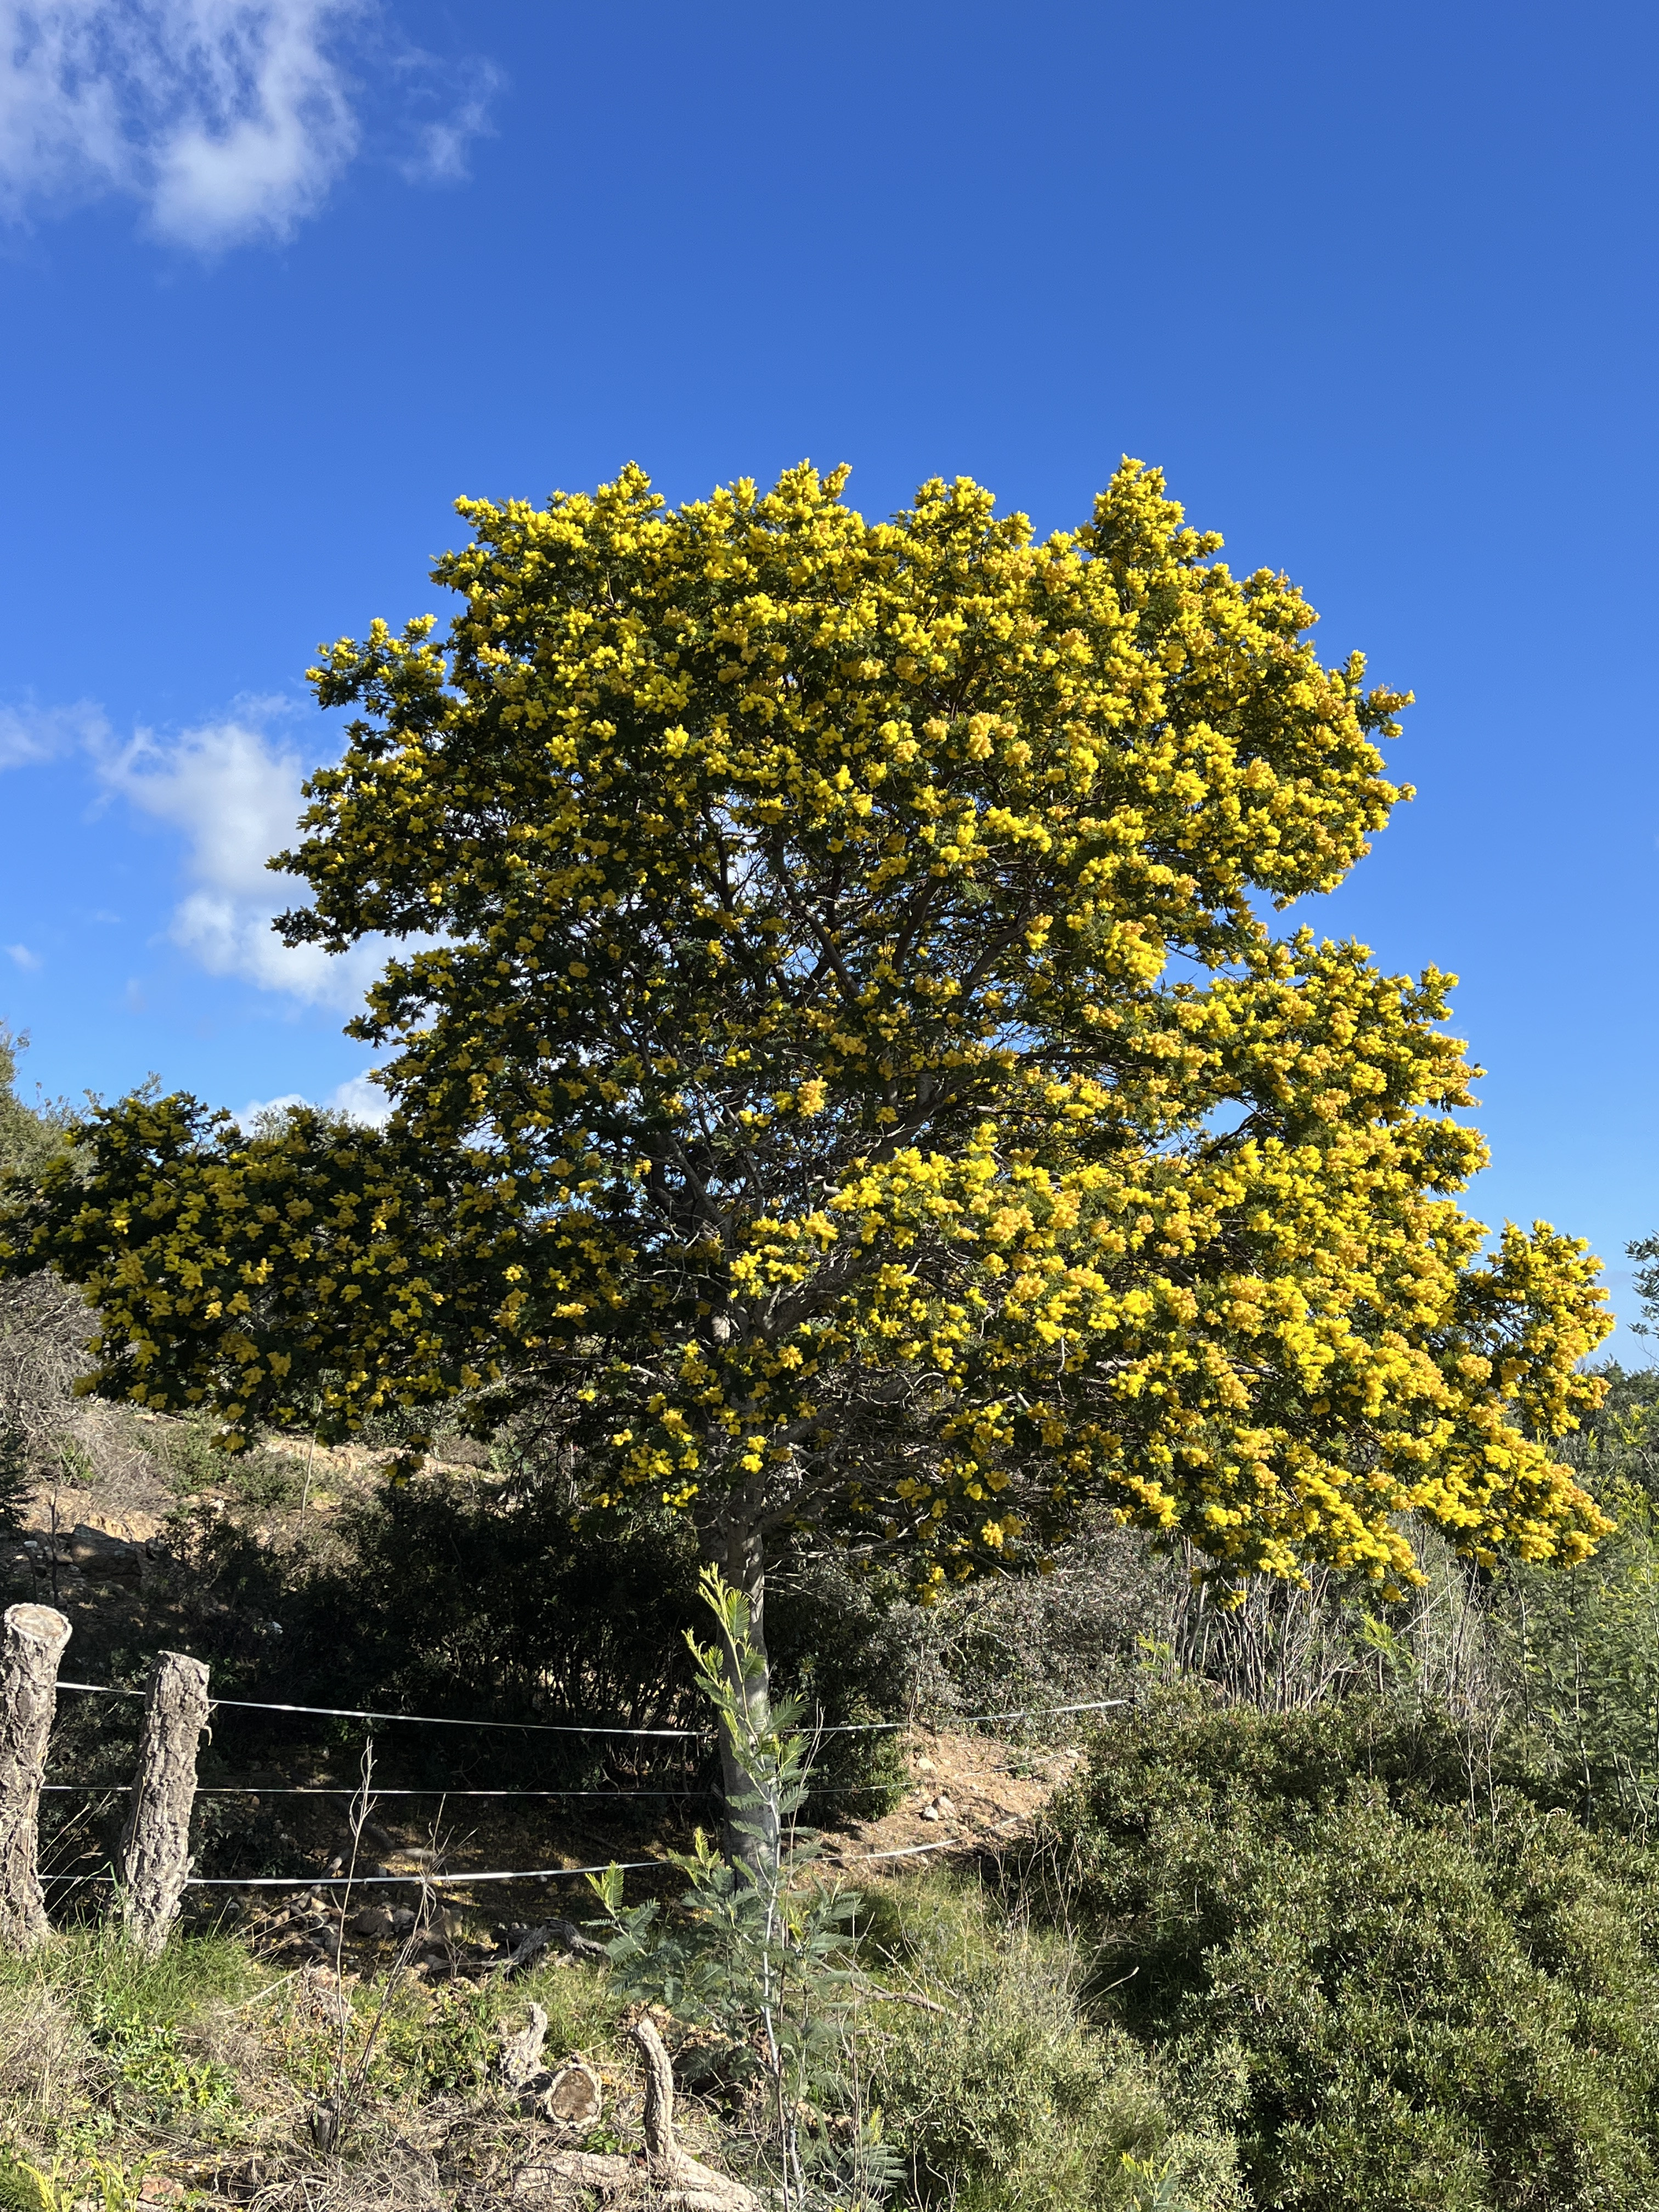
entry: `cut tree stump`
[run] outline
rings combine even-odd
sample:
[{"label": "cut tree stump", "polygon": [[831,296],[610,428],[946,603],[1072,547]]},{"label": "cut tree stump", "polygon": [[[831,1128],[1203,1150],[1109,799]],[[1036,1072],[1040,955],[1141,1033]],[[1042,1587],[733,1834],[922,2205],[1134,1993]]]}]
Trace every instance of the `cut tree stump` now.
[{"label": "cut tree stump", "polygon": [[38,1869],[39,1804],[48,1741],[55,1711],[57,1677],[61,1656],[72,1630],[65,1616],[48,1607],[20,1603],[6,1611],[0,1645],[0,1944],[18,1953],[32,1949],[51,1935]]},{"label": "cut tree stump", "polygon": [[190,1824],[197,1784],[197,1747],[209,1714],[207,1665],[180,1653],[158,1654],[148,1686],[144,1733],[120,1855],[123,1917],[129,1937],[149,1956],[158,1955],[175,1920],[192,1864],[189,1849]]},{"label": "cut tree stump", "polygon": [[762,2199],[744,2185],[702,2164],[678,2147],[673,2124],[674,2088],[670,2059],[653,2021],[642,2017],[630,2032],[645,2064],[644,2157],[550,2151],[520,2170],[514,2179],[510,2199],[515,2207],[553,2207],[576,2204],[587,2191],[606,2204],[650,2206],[653,2212],[762,2212]]}]

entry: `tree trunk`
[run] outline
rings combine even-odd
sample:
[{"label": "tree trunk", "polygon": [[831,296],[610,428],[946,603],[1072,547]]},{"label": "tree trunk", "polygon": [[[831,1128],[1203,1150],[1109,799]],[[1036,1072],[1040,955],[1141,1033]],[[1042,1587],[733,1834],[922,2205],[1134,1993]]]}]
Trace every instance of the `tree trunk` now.
[{"label": "tree trunk", "polygon": [[207,1665],[183,1655],[164,1651],[155,1661],[148,1689],[144,1735],[121,1849],[123,1917],[129,1936],[147,1955],[159,1955],[179,1909],[182,1893],[190,1875],[189,1829],[197,1784],[197,1744],[209,1716]]},{"label": "tree trunk", "polygon": [[0,1942],[13,1951],[28,1951],[50,1936],[37,1864],[39,1804],[45,1762],[55,1707],[57,1674],[61,1656],[72,1631],[64,1615],[45,1606],[20,1603],[5,1612],[0,1655]]}]

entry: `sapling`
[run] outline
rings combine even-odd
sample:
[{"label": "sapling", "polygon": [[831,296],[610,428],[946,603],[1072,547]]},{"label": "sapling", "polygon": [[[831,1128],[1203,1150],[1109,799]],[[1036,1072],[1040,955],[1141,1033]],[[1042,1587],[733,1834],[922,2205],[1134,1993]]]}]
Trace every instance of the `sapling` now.
[{"label": "sapling", "polygon": [[617,1988],[632,2001],[663,2006],[684,2024],[714,2032],[720,2041],[710,2063],[728,2078],[760,2080],[775,2133],[784,2205],[806,2203],[810,2173],[833,2166],[840,2200],[877,2201],[898,2179],[897,2162],[880,2141],[878,2123],[853,2112],[836,2128],[817,2124],[822,2105],[842,2101],[857,2001],[869,1989],[858,1967],[854,1925],[861,1899],[814,1875],[822,1845],[797,1820],[811,1780],[810,1748],[799,1699],[759,1702],[744,1694],[764,1664],[751,1637],[748,1601],[710,1565],[699,1578],[702,1595],[715,1619],[718,1641],[706,1646],[687,1633],[699,1684],[750,1784],[727,1808],[736,1846],[725,1853],[700,1829],[689,1852],[670,1855],[687,1887],[672,1913],[656,1900],[625,1906],[622,1869],[614,1865],[588,1880],[603,1909],[606,1948]]}]

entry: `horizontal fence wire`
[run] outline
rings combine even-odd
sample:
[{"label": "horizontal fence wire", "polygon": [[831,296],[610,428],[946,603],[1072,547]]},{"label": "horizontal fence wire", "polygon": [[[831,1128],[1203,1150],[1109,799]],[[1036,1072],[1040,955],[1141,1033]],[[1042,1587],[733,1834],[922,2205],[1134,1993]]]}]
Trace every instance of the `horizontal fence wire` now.
[{"label": "horizontal fence wire", "polygon": [[[393,1713],[362,1709],[343,1709],[244,1699],[213,1698],[213,1707],[404,1723],[657,1740],[709,1741],[715,1730],[635,1729],[613,1725],[562,1724]],[[928,1720],[921,1717],[869,1723],[830,1724],[803,1732],[818,1735],[894,1731],[915,1726],[935,1728],[1036,1717],[1056,1717],[1127,1706],[1132,1699],[1115,1698],[969,1715],[949,1713]],[[58,1689],[90,1694],[143,1697],[143,1690],[60,1680]]]},{"label": "horizontal fence wire", "polygon": [[[319,1717],[348,1717],[371,1721],[580,1735],[602,1735],[642,1739],[702,1741],[713,1736],[714,1730],[638,1729],[605,1725],[538,1723],[535,1722],[401,1714],[361,1709],[342,1709],[245,1699],[214,1698],[210,1701],[214,1708],[236,1709]],[[133,1697],[145,1696],[142,1690],[60,1680],[57,1688],[85,1693]]]},{"label": "horizontal fence wire", "polygon": [[[606,1871],[611,1862],[589,1867],[554,1867],[436,1875],[428,1870],[400,1875],[190,1877],[186,1887],[297,1888],[409,1885],[431,1887],[585,1876]],[[409,1723],[664,1740],[707,1741],[714,1731],[641,1729],[457,1718],[239,1699],[212,1699],[213,1705],[299,1715]],[[718,1796],[716,1789],[690,1785],[678,1789],[624,1790],[426,1789],[369,1789],[370,1799],[395,1797],[616,1801]],[[824,1726],[809,1732],[816,1735],[888,1732],[915,1726],[935,1728],[1066,1716],[1126,1707],[1133,1699],[1112,1698],[975,1714]],[[359,1786],[203,1785],[196,1795],[356,1798],[362,1793]],[[935,1842],[856,1855],[853,1864],[921,1855],[951,1847],[959,1838],[944,1838]],[[43,1791],[62,1794],[118,1792],[130,1783],[43,1784]],[[143,1697],[145,1692],[120,1686],[59,1681],[58,1688],[85,1694]],[[883,1790],[891,1784],[823,1785],[805,1794],[841,1796]],[[42,1881],[65,1884],[106,1878],[94,1874],[43,1875]],[[665,1861],[620,1862],[619,1871],[634,1871],[664,1866]]]},{"label": "horizontal fence wire", "polygon": [[[385,1798],[431,1798],[583,1800],[606,1802],[718,1796],[714,1786],[687,1784],[680,1788],[617,1790],[510,1789],[470,1789],[440,1785],[429,1789],[383,1788],[373,1784],[368,1794],[376,1802]],[[352,1785],[198,1785],[196,1796],[356,1798],[363,1793],[362,1784]],[[131,1787],[131,1778],[125,1780],[42,1784],[42,1792],[93,1794],[125,1791]],[[881,1787],[875,1784],[848,1788]]]},{"label": "horizontal fence wire", "polygon": [[[611,1863],[576,1868],[555,1867],[522,1870],[496,1870],[438,1875],[429,1873],[392,1875],[312,1875],[301,1877],[189,1877],[187,1887],[343,1888],[400,1884],[429,1887],[462,1887],[470,1884],[551,1879],[557,1876],[583,1876],[605,1873]],[[668,1868],[665,1860],[620,1863],[622,1871]]]},{"label": "horizontal fence wire", "polygon": [[[371,1886],[409,1885],[434,1889],[460,1889],[475,1884],[604,1875],[615,1866],[617,1871],[666,1870],[672,1863],[661,1859],[633,1862],[608,1862],[580,1867],[556,1867],[532,1869],[389,1875],[322,1875],[253,1877],[188,1877],[185,1887],[265,1887],[306,1890],[349,1889]],[[924,1844],[854,1855],[848,1863],[862,1863],[921,1855],[953,1847],[961,1839],[942,1838]],[[76,1882],[107,1878],[94,1875],[53,1875],[42,1873],[41,1881]]]},{"label": "horizontal fence wire", "polygon": [[[240,1881],[234,1877],[206,1878],[191,1877],[186,1887],[274,1887],[326,1889],[400,1883],[457,1889],[476,1883],[550,1879],[559,1876],[587,1876],[606,1873],[615,1864],[619,1872],[670,1869],[670,1861],[648,1860],[579,1867],[465,1873],[369,1876],[260,1877]],[[915,1845],[857,1854],[848,1863],[860,1863],[920,1855],[952,1847],[962,1839],[949,1838]]]},{"label": "horizontal fence wire", "polygon": [[[604,1802],[719,1796],[721,1793],[716,1785],[684,1785],[679,1788],[617,1790],[507,1789],[472,1789],[440,1785],[426,1789],[383,1788],[372,1784],[368,1794],[375,1803],[384,1798],[580,1800]],[[198,1785],[196,1796],[297,1797],[356,1799],[362,1794],[362,1784],[353,1785]],[[131,1789],[131,1778],[123,1780],[42,1784],[42,1794],[118,1794]],[[888,1790],[890,1783],[874,1782],[857,1784],[827,1784],[807,1789],[805,1796],[845,1796]]]},{"label": "horizontal fence wire", "polygon": [[[609,1862],[586,1866],[439,1875],[429,1872],[392,1876],[322,1875],[254,1877],[189,1877],[185,1887],[265,1887],[307,1890],[349,1889],[369,1886],[413,1885],[432,1889],[461,1889],[473,1884],[604,1875],[614,1866],[620,1872],[668,1869],[670,1863],[660,1859],[633,1862]],[[921,1844],[855,1855],[848,1863],[862,1863],[921,1855],[953,1847],[961,1839],[946,1838]],[[52,1875],[41,1872],[42,1883],[70,1884],[111,1878],[95,1874]]]}]

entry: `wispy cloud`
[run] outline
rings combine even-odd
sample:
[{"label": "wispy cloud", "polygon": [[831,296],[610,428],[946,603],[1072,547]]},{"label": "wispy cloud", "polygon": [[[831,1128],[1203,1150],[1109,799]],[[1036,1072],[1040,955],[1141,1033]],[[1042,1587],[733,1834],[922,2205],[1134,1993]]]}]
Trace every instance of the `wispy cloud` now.
[{"label": "wispy cloud", "polygon": [[68,707],[47,709],[28,705],[0,707],[0,769],[42,763],[88,746],[94,746],[108,738],[108,724],[101,710],[90,702],[82,702]]},{"label": "wispy cloud", "polygon": [[22,943],[6,945],[3,949],[16,966],[26,972],[38,971],[43,964],[41,956]]},{"label": "wispy cloud", "polygon": [[474,140],[490,134],[489,103],[504,82],[501,72],[487,61],[475,59],[458,68],[424,52],[413,52],[402,58],[406,86],[406,126],[413,143],[398,167],[410,182],[441,184],[464,181],[469,174],[469,157]]},{"label": "wispy cloud", "polygon": [[[15,217],[40,204],[121,192],[138,198],[161,237],[207,251],[254,239],[283,239],[319,206],[364,139],[359,94],[365,77],[383,78],[385,56],[363,54],[364,72],[354,76],[347,47],[372,16],[365,0],[0,0],[0,205]],[[429,174],[462,175],[465,143],[486,126],[485,105],[493,73],[464,63],[439,120],[421,119],[418,130],[437,133]]]},{"label": "wispy cloud", "polygon": [[300,787],[308,767],[297,751],[259,725],[281,713],[283,702],[246,702],[240,716],[190,730],[169,740],[143,732],[126,746],[96,756],[102,782],[145,813],[182,831],[186,842],[185,875],[191,887],[172,916],[168,934],[210,973],[234,975],[315,1004],[355,1008],[386,957],[385,942],[369,939],[336,957],[313,945],[288,948],[271,929],[273,915],[305,901],[301,884],[269,872],[267,858],[292,842],[304,802]]}]

